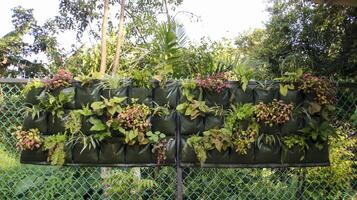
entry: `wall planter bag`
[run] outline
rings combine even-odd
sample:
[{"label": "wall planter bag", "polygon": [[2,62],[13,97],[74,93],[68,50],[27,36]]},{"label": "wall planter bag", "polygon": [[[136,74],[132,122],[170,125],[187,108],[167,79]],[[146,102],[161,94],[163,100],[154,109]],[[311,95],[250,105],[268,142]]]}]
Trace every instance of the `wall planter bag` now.
[{"label": "wall planter bag", "polygon": [[51,135],[60,133],[64,133],[65,132],[65,128],[66,118],[69,112],[70,111],[66,110],[64,116],[62,118],[58,118],[58,117],[51,115],[53,114],[48,114],[47,123],[48,127],[47,130],[47,134],[43,134],[46,135]]},{"label": "wall planter bag", "polygon": [[[192,99],[196,100],[203,100],[202,97],[203,99],[203,95],[200,89],[198,88],[194,88],[196,89],[190,89],[190,94],[193,95],[194,98]],[[182,94],[182,90],[180,87],[180,92],[179,103],[177,104],[180,104],[188,101],[186,97],[183,94],[182,96],[183,92]],[[201,96],[201,99],[200,98]]]},{"label": "wall planter bag", "polygon": [[96,81],[93,82],[84,86],[77,84],[75,99],[77,109],[97,101],[99,101],[101,100],[100,96],[100,92],[98,88],[96,86]]},{"label": "wall planter bag", "polygon": [[163,133],[167,136],[175,136],[176,132],[176,112],[172,111],[171,111],[169,115],[165,116],[159,116],[155,115],[151,117],[151,123],[153,132],[154,131],[159,131]]},{"label": "wall planter bag", "polygon": [[34,105],[39,103],[40,102],[39,99],[40,96],[44,90],[44,87],[39,87],[41,88],[33,88],[29,91],[25,97],[24,103],[25,102],[27,104]]},{"label": "wall planter bag", "polygon": [[160,86],[159,82],[155,80],[154,85],[154,93],[153,98],[154,102],[161,106],[168,104],[170,108],[176,108],[177,104],[177,100],[179,96],[179,82],[177,81],[168,81],[165,86]]},{"label": "wall planter bag", "polygon": [[[62,88],[64,87],[57,88],[53,90],[50,91],[51,95],[56,96],[58,96],[61,92],[67,96],[72,94],[75,97],[76,91],[76,90],[75,86],[71,86],[73,87]],[[74,99],[70,102],[65,104],[64,107],[66,109],[74,109],[78,107],[76,107],[75,98]]]},{"label": "wall planter bag", "polygon": [[204,129],[205,131],[208,130],[216,128],[223,128],[224,124],[224,116],[207,115],[204,119]]},{"label": "wall planter bag", "polygon": [[260,127],[260,132],[266,134],[280,134],[281,130],[281,126],[277,125],[273,125],[271,126],[267,124],[263,123],[265,122],[261,122],[259,123]]},{"label": "wall planter bag", "polygon": [[122,87],[124,88],[112,89],[102,89],[100,95],[104,98],[109,99],[115,97],[126,97],[128,92],[128,88],[126,87]]},{"label": "wall planter bag", "polygon": [[245,92],[242,88],[241,83],[240,83],[236,81],[231,81],[230,83],[231,89],[230,87],[231,99],[231,103],[233,104],[240,103],[244,104],[245,103],[254,103],[253,93],[253,89],[255,86],[255,84],[251,82],[249,84],[245,90]]},{"label": "wall planter bag", "polygon": [[267,144],[263,143],[260,145],[255,145],[254,154],[255,152],[255,162],[258,164],[280,164],[281,162],[281,149],[280,145],[276,143],[274,144]]},{"label": "wall planter bag", "polygon": [[218,93],[214,91],[210,91],[206,89],[203,90],[204,96],[204,98],[207,106],[211,107],[214,106],[222,106],[227,107],[228,103],[229,105],[230,96],[229,89],[225,89],[219,93]]},{"label": "wall planter bag", "polygon": [[323,146],[322,149],[317,148],[313,143],[309,144],[309,148],[306,151],[306,158],[305,160],[307,165],[315,165],[319,164],[324,165],[328,165],[329,163],[329,153],[328,155],[329,150],[327,142],[325,142],[321,145]]},{"label": "wall planter bag", "polygon": [[124,164],[125,162],[125,154],[124,149],[125,146],[122,141],[121,138],[112,138],[104,140],[100,143],[99,158],[99,163],[102,164]]},{"label": "wall planter bag", "polygon": [[[256,105],[258,102],[269,103],[273,101],[273,99],[278,99],[279,95],[278,86],[269,81],[267,82],[257,82],[257,86],[254,89],[254,97]],[[261,85],[270,85],[266,88],[259,85]]]},{"label": "wall planter bag", "polygon": [[219,151],[215,149],[207,152],[207,159],[205,163],[206,164],[211,164],[213,166],[221,164],[228,164],[230,160],[229,157],[229,150],[219,152]]},{"label": "wall planter bag", "polygon": [[204,118],[198,117],[192,121],[190,118],[191,117],[184,116],[180,114],[179,113],[180,121],[180,131],[181,135],[185,135],[196,134],[202,132],[203,128],[204,128],[203,119]]},{"label": "wall planter bag", "polygon": [[246,154],[242,154],[232,149],[230,152],[230,164],[238,165],[243,164],[254,164],[254,148],[252,144],[252,147],[247,149],[247,153]]},{"label": "wall planter bag", "polygon": [[35,128],[37,128],[41,133],[46,134],[47,132],[47,121],[48,115],[46,112],[42,112],[38,115],[40,116],[36,116],[33,119],[31,115],[27,115],[24,120],[23,123],[23,127],[22,125],[23,130],[27,130]]},{"label": "wall planter bag", "polygon": [[298,134],[299,130],[301,130],[304,126],[304,120],[302,116],[295,116],[292,118],[287,122],[281,126],[281,136],[285,136],[291,134]]},{"label": "wall planter bag", "polygon": [[167,157],[165,161],[165,163],[171,164],[175,164],[176,162],[176,141],[174,137],[169,137],[171,138],[167,138],[167,146],[166,144],[167,151],[166,155]]},{"label": "wall planter bag", "polygon": [[295,146],[290,149],[284,146],[282,152],[282,159],[281,159],[283,164],[300,164],[305,162],[305,150],[300,148],[299,146]]},{"label": "wall planter bag", "polygon": [[130,99],[137,99],[137,103],[143,103],[147,105],[151,105],[152,101],[152,89],[150,88],[143,88],[133,87],[129,87],[129,95],[128,95]]},{"label": "wall planter bag", "polygon": [[126,145],[126,149],[125,156],[127,165],[128,164],[151,164],[155,163],[155,159],[153,154],[152,151],[152,146],[149,144],[145,144],[147,145]]},{"label": "wall planter bag", "polygon": [[198,165],[200,162],[198,160],[194,150],[191,146],[187,145],[186,144],[186,138],[181,138],[181,145],[180,149],[181,155],[181,163],[186,164],[194,164]]},{"label": "wall planter bag", "polygon": [[40,149],[35,149],[37,150],[23,150],[21,153],[20,162],[25,164],[28,163],[46,163],[47,161],[48,152]]},{"label": "wall planter bag", "polygon": [[99,156],[99,152],[98,148],[88,148],[83,149],[84,145],[80,143],[77,143],[73,145],[72,153],[72,157],[73,163],[92,164],[97,164],[98,162]]},{"label": "wall planter bag", "polygon": [[279,99],[283,101],[284,103],[289,104],[291,103],[297,105],[301,104],[304,101],[303,94],[301,91],[297,90],[288,90],[287,94],[285,96],[281,94],[279,94]]},{"label": "wall planter bag", "polygon": [[88,136],[91,135],[98,133],[96,131],[92,131],[89,129],[91,129],[93,125],[90,123],[89,118],[90,117],[83,117],[81,126],[81,130],[83,133],[84,134]]}]

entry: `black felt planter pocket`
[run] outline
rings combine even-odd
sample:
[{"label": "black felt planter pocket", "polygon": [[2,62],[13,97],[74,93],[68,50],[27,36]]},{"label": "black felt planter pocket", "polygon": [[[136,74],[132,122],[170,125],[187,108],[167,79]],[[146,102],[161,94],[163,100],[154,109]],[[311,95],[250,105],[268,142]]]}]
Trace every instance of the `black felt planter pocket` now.
[{"label": "black felt planter pocket", "polygon": [[64,105],[64,108],[67,109],[74,109],[78,107],[76,107],[75,98],[76,89],[73,85],[73,87],[69,87],[65,88],[61,87],[62,88],[57,88],[51,91],[51,95],[56,96],[57,96],[61,93],[62,93],[67,96],[72,95],[73,97],[72,101],[69,102]]},{"label": "black felt planter pocket", "polygon": [[292,118],[287,122],[281,126],[281,134],[282,136],[294,134],[298,134],[299,130],[303,129],[304,123],[303,117],[299,117],[301,116]]},{"label": "black felt planter pocket", "polygon": [[93,148],[93,147],[89,149],[88,147],[84,149],[83,148],[83,144],[79,143],[78,143],[74,145],[72,151],[72,155],[73,163],[88,164],[98,164],[99,152],[98,148]]},{"label": "black felt planter pocket", "polygon": [[281,126],[277,125],[275,125],[271,126],[264,123],[265,122],[260,122],[259,124],[260,128],[259,132],[261,133],[268,134],[280,134],[281,130]]},{"label": "black felt planter pocket", "polygon": [[22,125],[23,130],[27,130],[37,128],[41,133],[45,135],[47,132],[47,113],[40,113],[40,115],[39,116],[35,116],[34,120],[31,115],[26,116],[23,123],[23,127]]},{"label": "black felt planter pocket", "polygon": [[189,135],[196,134],[202,132],[202,131],[204,127],[203,123],[203,119],[200,117],[195,118],[197,119],[192,120],[187,116],[179,115],[180,117],[180,131],[181,135]]},{"label": "black felt planter pocket", "polygon": [[149,144],[145,144],[147,145],[127,145],[126,148],[125,156],[126,160],[126,164],[154,164],[155,162],[154,156],[152,152],[152,146]]},{"label": "black felt planter pocket", "polygon": [[167,163],[174,164],[176,161],[176,143],[175,138],[171,137],[169,138],[167,138],[167,146],[166,144],[167,151],[167,155],[166,153],[167,159],[166,157],[165,163]]},{"label": "black felt planter pocket", "polygon": [[126,87],[122,88],[114,89],[103,89],[101,92],[101,96],[104,98],[109,99],[115,97],[126,97],[127,95],[128,88]]},{"label": "black felt planter pocket", "polygon": [[230,91],[231,95],[231,99],[230,99],[232,104],[236,104],[241,103],[241,104],[248,103],[254,103],[253,93],[253,89],[251,87],[247,87],[245,91],[242,88],[240,83],[236,82],[231,82],[230,84],[231,86]]},{"label": "black felt planter pocket", "polygon": [[35,149],[37,150],[23,150],[21,153],[20,162],[25,164],[26,163],[43,163],[47,162],[47,160],[48,152],[40,149]]},{"label": "black felt planter pocket", "polygon": [[[195,88],[195,89],[190,90],[190,94],[192,95],[194,100],[198,100],[202,101],[203,99],[203,95],[200,89],[199,88]],[[183,103],[188,101],[186,97],[183,94],[181,88],[180,91],[179,104]]]},{"label": "black felt planter pocket", "polygon": [[176,108],[177,104],[177,101],[179,93],[179,85],[177,81],[168,81],[164,87],[160,87],[158,82],[155,83],[154,92],[153,98],[154,102],[161,106],[168,104],[170,108]]},{"label": "black felt planter pocket", "polygon": [[111,138],[101,142],[100,146],[99,159],[99,163],[104,164],[124,164],[125,162],[125,156],[124,149],[125,145],[123,143],[120,138]]},{"label": "black felt planter pocket", "polygon": [[129,87],[129,96],[130,100],[132,98],[137,99],[137,103],[143,103],[147,105],[151,105],[152,101],[152,90],[148,88],[147,88]]},{"label": "black felt planter pocket", "polygon": [[255,157],[255,162],[258,164],[277,164],[281,163],[281,150],[280,145],[276,143],[274,144],[268,144],[262,143],[258,148],[258,145],[255,146],[255,151],[254,149]]},{"label": "black felt planter pocket", "polygon": [[229,150],[224,151],[220,152],[218,150],[214,149],[207,152],[207,159],[205,163],[210,164],[218,164],[216,165],[223,164],[228,164],[229,162]]},{"label": "black felt planter pocket", "polygon": [[57,116],[54,116],[51,114],[48,115],[47,123],[48,125],[47,131],[47,135],[51,135],[60,133],[64,133],[65,131],[65,127],[66,119],[68,115],[69,111],[67,110],[66,109],[65,113],[62,118],[58,118]]},{"label": "black felt planter pocket", "polygon": [[306,151],[306,163],[308,164],[312,164],[316,163],[317,165],[320,164],[329,164],[329,151],[327,142],[325,142],[322,149],[317,148],[314,143],[309,143],[309,147]]},{"label": "black felt planter pocket", "polygon": [[226,107],[229,103],[230,97],[229,89],[224,89],[224,90],[219,93],[218,93],[214,91],[204,90],[204,98],[207,106],[211,107],[214,106],[222,106]]},{"label": "black felt planter pocket", "polygon": [[43,87],[39,88],[33,88],[29,91],[25,97],[24,103],[29,104],[34,105],[39,103],[40,102],[39,97],[44,89]]},{"label": "black felt planter pocket", "polygon": [[101,100],[100,96],[100,92],[99,89],[94,85],[96,84],[89,84],[85,86],[78,85],[76,89],[76,93],[75,97],[76,107],[79,108],[80,108],[87,105],[97,101],[99,101]]},{"label": "black felt planter pocket", "polygon": [[263,102],[264,103],[269,103],[273,101],[273,99],[277,99],[277,90],[273,89],[266,89],[256,88],[255,87],[254,92],[255,103]]},{"label": "black felt planter pocket", "polygon": [[199,164],[200,162],[198,160],[194,150],[191,146],[187,145],[186,140],[188,138],[181,138],[181,145],[180,150],[181,162],[187,164]]},{"label": "black felt planter pocket", "polygon": [[230,163],[233,164],[238,164],[236,165],[243,164],[253,164],[254,162],[254,148],[252,147],[248,149],[246,154],[242,154],[238,152],[237,152],[233,149],[231,150],[230,155]]},{"label": "black felt planter pocket", "polygon": [[174,136],[176,132],[176,113],[172,111],[169,115],[165,116],[159,116],[155,115],[151,117],[152,130],[155,131],[159,131],[163,133],[167,136]]},{"label": "black felt planter pocket", "polygon": [[288,90],[287,94],[285,96],[281,94],[279,95],[279,99],[283,101],[284,103],[288,104],[292,103],[293,104],[298,105],[302,103],[303,103],[303,95],[301,91],[297,90]]},{"label": "black felt planter pocket", "polygon": [[281,159],[283,164],[303,164],[305,161],[305,150],[300,148],[299,146],[295,146],[290,149],[286,147],[283,148],[282,153],[282,159]]},{"label": "black felt planter pocket", "polygon": [[91,125],[93,124],[89,122],[89,118],[87,117],[85,117],[82,119],[81,130],[83,133],[84,134],[88,136],[90,135],[97,134],[95,133],[97,132],[93,131],[90,130],[93,125]]},{"label": "black felt planter pocket", "polygon": [[224,117],[222,116],[209,115],[204,118],[204,129],[205,131],[208,130],[216,128],[219,129],[217,128],[222,128],[224,125]]}]

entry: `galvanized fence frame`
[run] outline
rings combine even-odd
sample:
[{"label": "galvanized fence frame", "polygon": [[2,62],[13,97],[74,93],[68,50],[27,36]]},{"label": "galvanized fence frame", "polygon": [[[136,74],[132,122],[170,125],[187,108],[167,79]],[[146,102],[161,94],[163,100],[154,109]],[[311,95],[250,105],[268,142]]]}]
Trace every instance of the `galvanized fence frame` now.
[{"label": "galvanized fence frame", "polygon": [[[309,199],[314,198],[314,194],[310,190],[319,192],[307,178],[309,172],[315,169],[305,168],[283,168],[261,169],[219,169],[183,168],[177,164],[175,168],[169,167],[164,167],[161,172],[153,168],[136,168],[132,170],[130,168],[112,169],[110,173],[122,172],[129,177],[135,174],[123,185],[127,184],[132,187],[133,183],[138,182],[135,177],[139,173],[140,180],[134,187],[144,187],[144,190],[129,192],[130,196],[126,198],[137,199],[195,199],[235,199]],[[112,199],[125,198],[125,195],[119,196],[110,192],[115,185],[103,177],[103,171],[108,170],[105,168],[77,168],[65,167],[62,169],[55,168],[51,176],[56,175],[56,170],[87,174],[101,179],[100,184],[102,188],[97,191],[98,194],[88,194],[87,190],[81,198],[86,199]],[[336,120],[347,121],[352,114],[357,105],[357,83],[338,83],[339,92],[337,106],[337,116]],[[0,195],[0,199],[24,199],[32,197],[37,198],[36,195],[41,192],[41,187],[35,186],[29,189],[29,193],[23,196],[17,195],[18,191],[6,191],[14,188],[10,184],[11,176],[7,177],[5,173],[5,178],[9,178],[9,180],[0,180],[0,186],[2,181],[8,186],[0,189]],[[8,101],[14,94],[18,96],[21,86],[29,81],[28,79],[16,79],[6,78],[0,80],[0,84],[6,85],[6,87],[1,87],[3,95],[5,93],[4,101]],[[6,125],[19,124],[22,118],[16,115],[20,113],[13,113],[5,112],[6,122],[1,124],[8,132],[12,132],[11,127],[4,127]],[[98,181],[89,182],[90,177],[82,179],[72,182],[78,184],[79,188],[74,188],[75,186],[69,185],[70,190],[81,190],[84,184],[89,184],[91,187],[98,186]],[[356,189],[356,182],[351,184],[353,189],[352,193],[343,191],[339,195],[331,199],[356,198],[357,194]],[[32,166],[26,170],[24,176],[29,175],[36,176],[38,166]],[[166,180],[158,184],[139,182],[146,179],[161,179]],[[284,183],[295,185],[295,191],[289,191],[290,189],[284,189]],[[73,196],[67,196],[64,192],[59,199],[71,199]],[[12,107],[21,109],[21,102],[16,102]],[[237,186],[248,185],[243,192]],[[47,199],[58,198],[56,195],[52,196],[49,193]],[[19,185],[26,181],[34,181],[26,179],[19,181]],[[5,151],[13,152],[15,150],[8,147]],[[329,169],[327,168],[315,168],[322,171]],[[145,190],[145,186],[156,188]],[[263,184],[271,184],[270,188]],[[8,141],[2,141],[0,136],[0,143]],[[9,196],[1,196],[1,195],[11,194]],[[43,167],[52,169],[54,167]],[[316,200],[321,196],[317,195]],[[320,185],[316,187],[325,187]],[[323,188],[324,191],[329,188]],[[265,181],[264,177],[268,177]],[[168,183],[164,183],[167,179]],[[129,190],[133,188],[127,187]],[[248,192],[245,190],[253,190]],[[266,191],[270,189],[270,193]]]}]

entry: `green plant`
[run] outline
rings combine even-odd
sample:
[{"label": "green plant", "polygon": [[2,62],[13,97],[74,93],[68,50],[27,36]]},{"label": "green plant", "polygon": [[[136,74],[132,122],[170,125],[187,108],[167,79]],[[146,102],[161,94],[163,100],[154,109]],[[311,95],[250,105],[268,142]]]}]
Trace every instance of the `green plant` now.
[{"label": "green plant", "polygon": [[52,135],[45,138],[44,143],[44,149],[47,150],[48,150],[48,161],[53,165],[63,165],[65,162],[66,153],[65,150],[65,144],[67,140],[67,136],[64,134],[59,134],[57,135]]},{"label": "green plant", "polygon": [[151,83],[153,76],[152,72],[147,68],[143,68],[145,69],[131,69],[129,72],[130,76],[130,80],[133,87],[139,87],[150,88],[151,84]]},{"label": "green plant", "polygon": [[321,143],[322,142],[327,141],[329,136],[335,136],[336,131],[335,130],[327,121],[324,121],[320,124],[316,121],[312,119],[309,120],[308,126],[300,130],[302,131],[307,138],[312,140],[317,148],[322,149],[323,147]]},{"label": "green plant", "polygon": [[54,96],[49,93],[47,93],[47,98],[43,98],[40,100],[40,104],[37,106],[32,110],[37,112],[33,112],[33,116],[37,114],[38,116],[39,112],[37,111],[41,110],[44,111],[49,112],[54,116],[59,117],[57,118],[62,118],[64,114],[64,105],[73,101],[74,97],[74,92],[67,94],[66,94],[62,91],[61,91],[58,96]]},{"label": "green plant", "polygon": [[27,95],[32,89],[37,88],[41,88],[45,86],[45,85],[42,81],[38,79],[35,79],[31,81],[32,82],[27,83],[25,87],[22,89],[21,94],[23,95]]},{"label": "green plant", "polygon": [[357,108],[356,108],[350,119],[351,123],[353,127],[357,128]]},{"label": "green plant", "polygon": [[43,140],[38,129],[31,129],[27,131],[22,130],[18,130],[16,133],[16,139],[18,140],[16,144],[16,148],[19,150],[33,150],[38,149],[42,146],[43,142]]},{"label": "green plant", "polygon": [[301,68],[299,68],[295,70],[297,71],[289,72],[285,72],[281,77],[274,79],[281,82],[279,83],[280,91],[279,89],[281,95],[286,96],[288,92],[288,90],[293,90],[297,88],[296,85],[296,84],[301,82],[301,77],[302,77],[304,72],[303,71]]},{"label": "green plant", "polygon": [[123,86],[125,86],[129,83],[126,83],[125,79],[119,76],[117,76],[111,75],[113,76],[108,75],[104,75],[104,76],[99,83],[96,84],[97,88],[100,89],[117,89]]},{"label": "green plant", "polygon": [[233,130],[232,137],[232,146],[234,147],[235,151],[239,153],[240,154],[247,154],[247,150],[251,148],[252,148],[252,144],[256,141],[259,134],[259,125],[253,121],[252,120],[246,129],[245,129],[237,127],[237,128]]},{"label": "green plant", "polygon": [[165,139],[166,135],[158,131],[152,132],[150,131],[146,133],[147,138],[148,136],[149,143],[153,145],[152,152],[153,153],[154,153],[157,159],[157,163],[158,165],[163,164],[167,157],[167,142],[169,142]]},{"label": "green plant", "polygon": [[191,102],[186,102],[179,104],[176,108],[176,110],[180,113],[185,115],[186,116],[191,116],[189,117],[193,120],[200,116],[203,116],[208,113],[212,111],[212,109],[208,107],[205,103],[205,101],[198,101],[194,100]]},{"label": "green plant", "polygon": [[234,66],[233,70],[232,70],[235,76],[236,80],[240,82],[242,86],[242,89],[245,91],[248,85],[250,79],[253,77],[254,71],[253,69],[248,67],[244,65],[239,65],[235,67]]},{"label": "green plant", "polygon": [[114,97],[110,99],[103,99],[103,101],[93,102],[90,107],[95,114],[100,116],[103,115],[104,115],[111,118],[116,116],[119,113],[123,111],[124,107],[123,102],[128,98],[124,97]]},{"label": "green plant", "polygon": [[[283,149],[285,153],[287,153],[286,152],[285,148],[289,149],[298,148],[298,151],[304,153],[307,148],[308,150],[309,146],[306,141],[306,139],[304,136],[296,135],[290,135],[282,137],[282,143],[284,148]],[[301,161],[304,159],[304,155],[300,158],[300,162]]]},{"label": "green plant", "polygon": [[[196,89],[197,86],[196,81],[190,79],[188,80],[182,80],[181,82],[181,86],[182,96],[183,96],[190,102],[192,102],[193,101],[195,97],[192,93],[193,90]],[[200,96],[198,100],[201,100],[202,98],[202,92],[200,89]]]},{"label": "green plant", "polygon": [[202,164],[206,161],[207,157],[206,149],[204,143],[203,137],[198,135],[193,135],[187,139],[187,143],[184,148],[188,148],[188,146],[192,147],[194,150],[197,157],[201,164]]},{"label": "green plant", "polygon": [[281,140],[279,136],[278,135],[262,134],[258,137],[257,141],[257,145],[260,150],[264,144],[272,146],[273,145],[277,145],[281,146]]},{"label": "green plant", "polygon": [[241,124],[244,120],[248,120],[249,121],[254,117],[255,107],[253,104],[249,103],[247,104],[245,104],[231,105],[231,108],[225,118],[225,128],[231,131],[240,126],[240,122]]},{"label": "green plant", "polygon": [[164,106],[159,106],[157,105],[153,108],[152,115],[161,116],[166,116],[170,114],[170,111],[167,104]]},{"label": "green plant", "polygon": [[283,124],[290,120],[292,116],[293,108],[294,108],[292,104],[286,104],[281,101],[277,101],[275,98],[272,103],[266,104],[265,104],[261,102],[257,105],[256,104],[255,115],[256,117],[258,122],[263,122],[268,125],[271,126],[276,125]]}]

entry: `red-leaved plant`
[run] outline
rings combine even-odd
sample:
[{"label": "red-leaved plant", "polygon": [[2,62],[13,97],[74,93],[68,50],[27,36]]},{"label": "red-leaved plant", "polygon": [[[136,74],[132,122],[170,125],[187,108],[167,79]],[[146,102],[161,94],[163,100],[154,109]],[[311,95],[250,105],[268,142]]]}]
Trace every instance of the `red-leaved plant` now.
[{"label": "red-leaved plant", "polygon": [[48,79],[44,80],[45,85],[50,89],[53,90],[62,87],[66,87],[70,86],[70,82],[72,81],[73,77],[72,73],[63,69],[59,69],[57,73],[50,79]]},{"label": "red-leaved plant", "polygon": [[211,75],[204,78],[197,77],[196,80],[196,85],[200,87],[206,89],[210,91],[214,91],[218,93],[220,93],[225,89],[230,87],[227,76],[223,73],[218,73]]},{"label": "red-leaved plant", "polygon": [[18,141],[16,145],[16,148],[21,151],[24,150],[33,150],[37,149],[41,147],[43,143],[43,141],[38,130],[39,129],[31,129],[27,131],[21,130],[20,130],[16,132],[16,138]]}]

